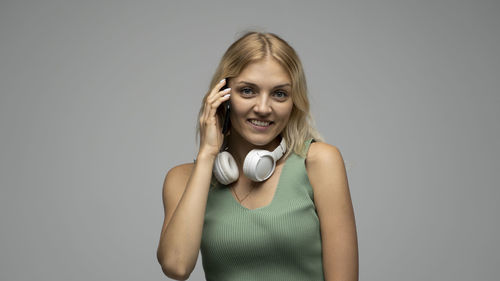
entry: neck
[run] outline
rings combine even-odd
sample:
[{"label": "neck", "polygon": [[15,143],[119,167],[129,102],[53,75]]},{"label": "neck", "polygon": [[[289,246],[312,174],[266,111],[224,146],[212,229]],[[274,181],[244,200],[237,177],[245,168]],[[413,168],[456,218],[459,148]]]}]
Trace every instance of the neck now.
[{"label": "neck", "polygon": [[232,132],[227,138],[227,144],[228,148],[227,150],[234,158],[238,165],[238,169],[242,172],[243,167],[243,163],[246,156],[252,149],[262,149],[270,151],[274,151],[277,148],[281,141],[281,137],[279,136],[274,139],[268,143],[261,146],[255,145],[248,141],[240,135],[236,133]]}]

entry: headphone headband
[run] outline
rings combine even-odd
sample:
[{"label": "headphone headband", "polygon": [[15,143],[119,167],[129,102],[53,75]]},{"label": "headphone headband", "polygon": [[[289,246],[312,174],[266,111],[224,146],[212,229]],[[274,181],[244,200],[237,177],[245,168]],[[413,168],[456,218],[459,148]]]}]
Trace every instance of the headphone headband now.
[{"label": "headphone headband", "polygon": [[286,145],[287,145],[284,137],[282,137],[282,139],[280,143],[276,149],[272,152],[272,156],[275,161],[277,161],[285,154],[286,150]]}]

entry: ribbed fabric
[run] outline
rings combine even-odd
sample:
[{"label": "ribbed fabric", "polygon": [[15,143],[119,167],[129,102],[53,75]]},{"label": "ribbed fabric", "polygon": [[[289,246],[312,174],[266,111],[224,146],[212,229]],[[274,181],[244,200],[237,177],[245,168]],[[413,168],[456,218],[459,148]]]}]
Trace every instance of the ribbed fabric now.
[{"label": "ribbed fabric", "polygon": [[[305,167],[305,159],[292,152],[286,160],[281,172],[277,188],[271,203],[266,206],[251,210],[241,205],[233,196],[229,188],[217,182],[210,190],[207,201],[201,245],[202,262],[207,281],[300,281],[315,281],[324,280],[322,258],[320,226],[313,199],[313,191],[309,181]],[[312,140],[306,141],[306,151]]]}]

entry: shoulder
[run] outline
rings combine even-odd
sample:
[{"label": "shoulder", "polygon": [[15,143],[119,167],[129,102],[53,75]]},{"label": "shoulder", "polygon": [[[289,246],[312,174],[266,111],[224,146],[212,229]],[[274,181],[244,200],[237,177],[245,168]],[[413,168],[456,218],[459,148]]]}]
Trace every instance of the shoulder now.
[{"label": "shoulder", "polygon": [[169,174],[173,174],[175,175],[182,174],[186,172],[188,172],[190,173],[194,165],[194,163],[182,163],[184,164],[180,164],[173,167],[168,171]]},{"label": "shoulder", "polygon": [[305,162],[307,173],[312,187],[315,193],[321,193],[326,189],[332,188],[332,186],[336,186],[340,188],[345,187],[346,177],[347,179],[345,168],[344,161],[340,151],[336,146],[322,142],[312,142],[310,145]]},{"label": "shoulder", "polygon": [[357,238],[355,218],[343,159],[339,149],[335,146],[320,142],[310,144],[306,160],[306,168],[310,183],[313,189],[313,199],[320,224],[320,228],[325,271],[325,275],[353,276],[352,281],[357,274],[358,258]]},{"label": "shoulder", "polygon": [[164,221],[162,229],[162,233],[164,232],[171,218],[181,199],[186,187],[186,184],[189,178],[191,172],[194,165],[190,163],[178,165],[170,169],[166,174],[162,190],[162,198],[164,209],[165,214]]},{"label": "shoulder", "polygon": [[323,142],[312,142],[309,147],[306,158],[306,166],[329,165],[336,165],[343,164],[343,160],[340,151],[336,146]]},{"label": "shoulder", "polygon": [[171,206],[177,206],[177,205],[185,190],[186,185],[194,165],[195,164],[190,163],[186,163],[175,166],[169,170],[166,174],[163,185],[162,192],[163,203],[165,207],[166,217],[169,217],[170,212],[173,210]]},{"label": "shoulder", "polygon": [[169,183],[186,183],[191,173],[194,166],[194,164],[192,163],[186,163],[178,165],[177,165],[171,168],[167,173],[165,179],[164,186],[166,187],[168,182]]}]

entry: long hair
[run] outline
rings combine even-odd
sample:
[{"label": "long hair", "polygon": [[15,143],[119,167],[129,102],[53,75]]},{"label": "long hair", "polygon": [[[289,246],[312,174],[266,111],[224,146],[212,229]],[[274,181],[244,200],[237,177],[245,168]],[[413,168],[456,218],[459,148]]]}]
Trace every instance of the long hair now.
[{"label": "long hair", "polygon": [[[210,92],[221,79],[228,78],[237,77],[248,64],[261,60],[267,57],[271,57],[285,69],[289,75],[292,83],[291,96],[293,103],[292,111],[289,120],[282,133],[282,137],[284,137],[287,144],[287,151],[283,158],[286,158],[292,151],[305,158],[307,151],[305,151],[305,143],[308,139],[313,138],[317,141],[324,141],[323,138],[316,129],[312,115],[310,113],[310,106],[308,98],[306,80],[301,61],[292,47],[285,41],[275,34],[251,31],[246,33],[234,42],[225,52],[212,78],[209,88],[202,101],[197,120],[202,116],[204,104]],[[223,118],[223,114],[221,110],[216,112],[219,124],[222,124]],[[200,126],[197,122],[196,131],[196,137],[199,143]]]}]

